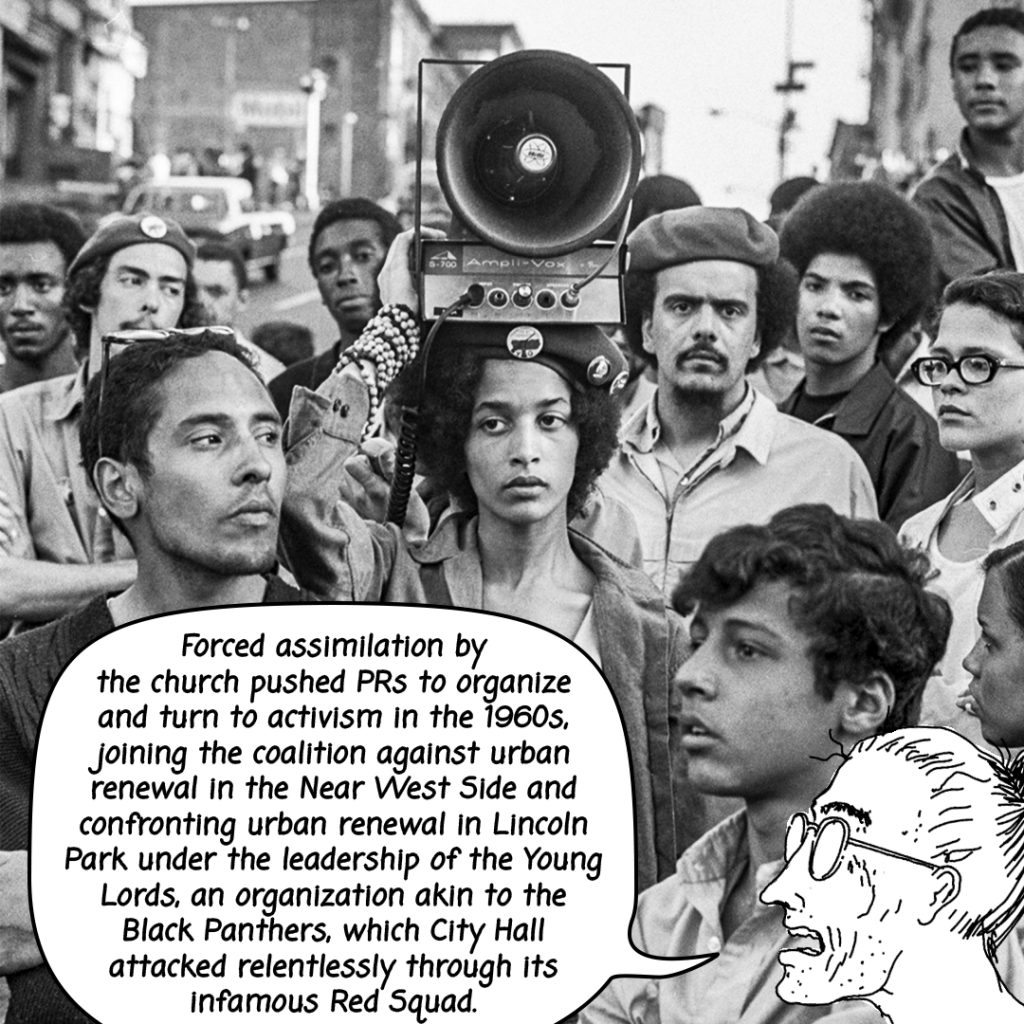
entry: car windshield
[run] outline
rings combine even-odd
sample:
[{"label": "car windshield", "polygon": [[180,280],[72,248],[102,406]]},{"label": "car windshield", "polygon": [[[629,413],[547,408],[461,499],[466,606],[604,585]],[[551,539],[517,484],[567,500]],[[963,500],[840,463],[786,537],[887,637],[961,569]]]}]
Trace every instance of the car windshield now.
[{"label": "car windshield", "polygon": [[140,192],[128,213],[150,212],[158,214],[164,214],[178,218],[200,217],[221,218],[227,214],[227,203],[223,192],[217,189],[203,188],[190,189],[153,187]]}]

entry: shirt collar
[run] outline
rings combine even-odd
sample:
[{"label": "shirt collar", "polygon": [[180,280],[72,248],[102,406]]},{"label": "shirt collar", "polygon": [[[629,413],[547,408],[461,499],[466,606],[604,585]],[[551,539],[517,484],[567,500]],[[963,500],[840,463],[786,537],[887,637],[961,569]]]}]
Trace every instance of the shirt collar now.
[{"label": "shirt collar", "polygon": [[965,127],[961,132],[955,148],[955,155],[959,162],[962,171],[975,180],[984,183],[986,177],[972,164],[967,128]]},{"label": "shirt collar", "polygon": [[70,374],[63,377],[54,379],[54,402],[46,414],[48,419],[54,423],[69,419],[78,414],[84,394],[87,369],[84,362],[75,374]]},{"label": "shirt collar", "polygon": [[[1024,461],[1017,464],[982,491],[972,495],[971,500],[975,507],[997,534],[1001,534],[1024,509]],[[974,474],[972,470],[957,490],[961,491],[968,482],[973,486]]]},{"label": "shirt collar", "polygon": [[768,460],[777,419],[780,414],[773,403],[754,389],[750,387],[748,394],[750,402],[749,410],[734,438],[735,448],[742,448],[761,465],[765,465]]},{"label": "shirt collar", "polygon": [[[725,880],[749,857],[746,840],[748,821],[746,811],[741,810],[722,821],[694,843],[677,861],[677,876],[682,883],[696,884]],[[759,891],[778,875],[784,865],[784,860],[780,859],[762,865],[758,870],[756,882]]]},{"label": "shirt collar", "polygon": [[[657,409],[658,390],[656,388],[649,401],[628,421],[623,430],[622,440],[639,452],[649,453],[660,439],[661,429]],[[746,431],[747,422],[753,413],[763,402],[770,406],[770,401],[762,398],[754,388],[747,384],[744,396],[737,407],[720,421],[716,437],[711,447],[716,448],[732,435],[736,435],[737,445],[741,444],[741,438]]]}]

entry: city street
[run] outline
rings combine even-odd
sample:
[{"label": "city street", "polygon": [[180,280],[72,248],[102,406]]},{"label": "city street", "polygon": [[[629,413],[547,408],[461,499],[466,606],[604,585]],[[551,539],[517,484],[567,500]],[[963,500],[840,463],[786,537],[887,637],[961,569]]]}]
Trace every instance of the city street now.
[{"label": "city street", "polygon": [[336,338],[335,323],[321,305],[319,295],[308,266],[307,257],[308,242],[315,214],[307,211],[297,211],[295,215],[297,230],[283,256],[279,281],[268,282],[257,276],[251,281],[249,304],[240,317],[240,327],[248,336],[258,324],[273,320],[287,320],[302,324],[313,332],[314,343],[318,352],[330,346]]}]

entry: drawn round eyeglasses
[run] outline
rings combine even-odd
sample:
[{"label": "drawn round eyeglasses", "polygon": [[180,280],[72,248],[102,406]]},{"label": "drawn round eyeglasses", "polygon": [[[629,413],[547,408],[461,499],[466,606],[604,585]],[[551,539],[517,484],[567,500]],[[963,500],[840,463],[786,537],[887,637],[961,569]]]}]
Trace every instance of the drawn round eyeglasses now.
[{"label": "drawn round eyeglasses", "polygon": [[852,846],[888,856],[927,868],[933,871],[942,869],[956,870],[947,865],[938,865],[895,851],[868,843],[852,837],[849,822],[839,817],[827,817],[819,822],[812,822],[801,812],[790,817],[785,839],[785,858],[787,865],[801,848],[810,834],[811,846],[809,858],[809,873],[814,880],[822,881],[830,877],[838,870],[847,847]]}]

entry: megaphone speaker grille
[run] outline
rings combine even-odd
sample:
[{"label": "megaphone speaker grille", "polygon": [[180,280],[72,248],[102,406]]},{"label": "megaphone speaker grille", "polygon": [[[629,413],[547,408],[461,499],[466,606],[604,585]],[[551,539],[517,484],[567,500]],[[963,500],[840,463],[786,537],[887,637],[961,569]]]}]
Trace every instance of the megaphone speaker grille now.
[{"label": "megaphone speaker grille", "polygon": [[439,182],[456,217],[482,240],[503,251],[526,256],[549,256],[573,251],[599,238],[622,218],[640,172],[640,133],[634,116],[622,92],[602,71],[577,57],[552,51],[521,51],[497,59],[481,67],[458,89],[445,110],[438,129],[437,160]]}]

